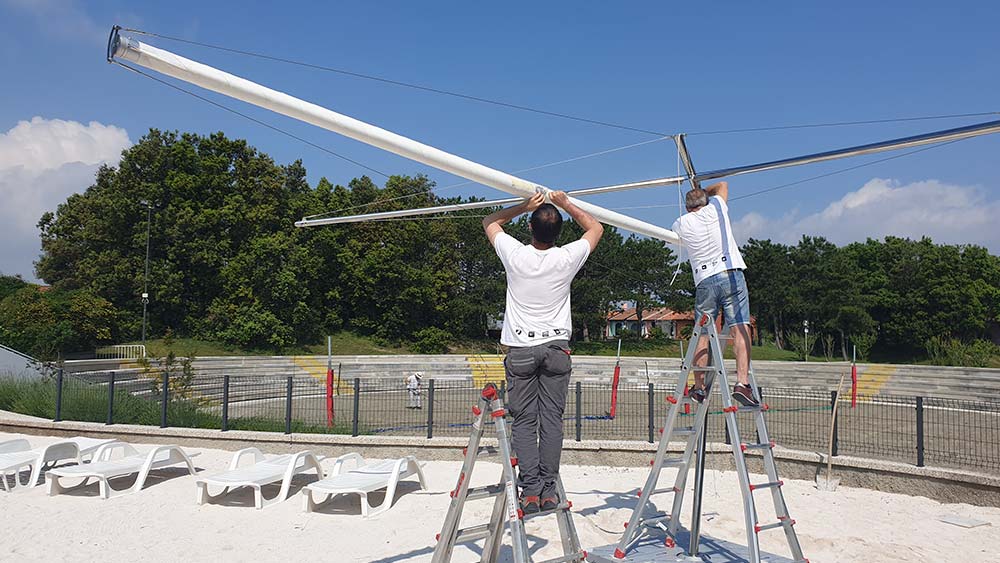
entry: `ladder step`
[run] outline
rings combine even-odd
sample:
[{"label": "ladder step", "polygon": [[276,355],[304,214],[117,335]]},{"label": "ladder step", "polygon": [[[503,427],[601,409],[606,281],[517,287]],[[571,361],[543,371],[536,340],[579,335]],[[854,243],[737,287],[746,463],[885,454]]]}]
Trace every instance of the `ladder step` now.
[{"label": "ladder step", "polygon": [[672,435],[691,435],[695,433],[695,429],[692,425],[687,427],[679,427],[672,430]]},{"label": "ladder step", "polygon": [[741,450],[745,452],[749,450],[764,450],[771,449],[775,447],[775,442],[771,442],[767,443],[747,443],[741,444]]},{"label": "ladder step", "polygon": [[690,367],[690,371],[697,372],[706,372],[717,371],[718,368],[714,366],[705,366],[703,367],[695,366],[691,368]]},{"label": "ladder step", "polygon": [[[650,496],[659,494],[668,493],[673,493],[675,494],[679,491],[674,487],[669,487],[671,488],[655,489],[651,491]],[[637,496],[640,497],[642,496],[642,492],[640,489],[637,493]]]},{"label": "ladder step", "polygon": [[774,523],[763,525],[756,525],[754,528],[755,532],[757,533],[768,530],[786,526],[794,526],[795,520],[785,517]]},{"label": "ladder step", "polygon": [[459,530],[456,535],[456,539],[454,543],[462,543],[484,539],[489,536],[489,523],[469,527]]},{"label": "ladder step", "polygon": [[504,488],[502,484],[491,485],[482,487],[470,488],[467,494],[466,500],[476,500],[494,497],[504,492]]},{"label": "ladder step", "polygon": [[678,458],[664,459],[661,464],[661,468],[664,467],[679,467],[684,465],[688,462],[682,457]]},{"label": "ladder step", "polygon": [[733,405],[729,407],[725,407],[723,410],[724,413],[757,412],[765,411],[769,410],[769,406],[765,403],[760,403],[762,404],[751,406],[737,405]]},{"label": "ladder step", "polygon": [[482,446],[478,448],[477,455],[480,458],[495,457],[499,455],[499,451],[497,447],[491,446]]},{"label": "ladder step", "polygon": [[675,487],[671,487],[669,488],[659,489],[653,490],[651,494],[656,495],[654,494],[672,493],[676,494],[678,492],[676,488]]},{"label": "ladder step", "polygon": [[763,483],[761,484],[750,484],[749,487],[750,491],[761,489],[779,487],[783,486],[783,481],[779,480],[779,481]]},{"label": "ladder step", "polygon": [[532,513],[526,513],[522,515],[522,520],[526,520],[537,517],[556,513],[560,511],[567,510],[572,507],[572,503],[568,501],[561,503],[555,508],[550,510],[541,511]]}]

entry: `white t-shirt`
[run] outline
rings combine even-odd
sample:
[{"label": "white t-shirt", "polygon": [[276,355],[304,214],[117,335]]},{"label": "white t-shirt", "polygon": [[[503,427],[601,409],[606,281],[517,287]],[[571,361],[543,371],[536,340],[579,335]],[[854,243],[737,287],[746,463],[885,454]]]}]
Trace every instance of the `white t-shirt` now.
[{"label": "white t-shirt", "polygon": [[569,340],[572,331],[570,292],[571,282],[590,254],[590,244],[582,239],[564,246],[540,250],[530,245],[525,245],[506,233],[499,233],[492,243],[505,268],[507,281],[506,306],[501,337],[501,344],[517,347],[533,346],[556,340]]},{"label": "white t-shirt", "polygon": [[718,196],[711,196],[707,205],[696,211],[687,213],[679,218],[673,225],[672,229],[681,239],[687,249],[696,287],[703,280],[716,274],[731,269],[745,269],[746,265],[740,252],[731,227],[726,200]]},{"label": "white t-shirt", "polygon": [[420,381],[414,373],[408,377],[406,381],[407,389],[411,390],[415,390],[419,388]]}]

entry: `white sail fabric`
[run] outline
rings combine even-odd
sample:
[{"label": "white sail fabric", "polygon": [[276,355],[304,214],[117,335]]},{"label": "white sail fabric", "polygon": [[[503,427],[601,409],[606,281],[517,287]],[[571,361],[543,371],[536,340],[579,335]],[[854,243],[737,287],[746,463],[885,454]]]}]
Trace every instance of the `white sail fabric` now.
[{"label": "white sail fabric", "polygon": [[[261,85],[203,64],[122,36],[116,44],[114,55],[149,69],[335,132],[470,180],[517,196],[529,197],[538,190],[549,191],[545,187],[452,154]],[[672,231],[574,198],[572,202],[604,223],[674,244],[680,244],[679,237]]]}]

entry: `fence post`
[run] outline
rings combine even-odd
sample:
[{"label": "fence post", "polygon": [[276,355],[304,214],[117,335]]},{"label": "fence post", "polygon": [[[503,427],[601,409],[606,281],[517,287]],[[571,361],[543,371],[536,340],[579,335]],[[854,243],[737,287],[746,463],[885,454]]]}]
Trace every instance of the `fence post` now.
[{"label": "fence post", "polygon": [[115,375],[113,371],[110,374],[108,385],[108,403],[106,424],[109,425],[113,424],[114,397]]},{"label": "fence post", "polygon": [[427,438],[429,439],[433,438],[433,423],[434,401],[434,379],[430,379],[428,383],[428,396],[427,427]]},{"label": "fence post", "polygon": [[580,381],[577,381],[575,385],[575,404],[576,408],[575,411],[575,439],[578,443],[582,438],[582,386]]},{"label": "fence post", "polygon": [[293,377],[288,375],[287,380],[286,397],[285,420],[285,434],[291,434],[292,426],[292,405],[293,383]]},{"label": "fence post", "polygon": [[228,374],[224,374],[223,379],[222,413],[222,420],[221,431],[228,431],[229,400],[229,391],[230,377]]},{"label": "fence post", "polygon": [[353,412],[352,417],[352,436],[359,436],[359,417],[360,395],[360,378],[355,377],[354,382]]},{"label": "fence post", "polygon": [[924,410],[923,406],[924,398],[918,396],[916,399],[916,424],[917,458],[917,467],[924,467],[925,442],[924,431]]},{"label": "fence post", "polygon": [[654,424],[654,384],[650,383],[648,385],[648,443],[655,443]]},{"label": "fence post", "polygon": [[61,367],[56,370],[56,383],[57,389],[56,389],[54,422],[60,422],[61,420],[62,399],[64,371]]},{"label": "fence post", "polygon": [[831,450],[831,456],[838,456],[839,442],[839,423],[838,418],[836,411],[836,405],[838,398],[838,392],[835,390],[831,392],[831,412],[836,414],[833,415],[833,426]]},{"label": "fence post", "polygon": [[165,369],[162,375],[161,404],[161,416],[160,427],[163,428],[167,427],[168,420],[167,419],[167,411],[169,400],[169,372]]},{"label": "fence post", "polygon": [[499,396],[502,402],[506,403],[506,381],[504,380],[505,381],[501,381],[499,389]]}]

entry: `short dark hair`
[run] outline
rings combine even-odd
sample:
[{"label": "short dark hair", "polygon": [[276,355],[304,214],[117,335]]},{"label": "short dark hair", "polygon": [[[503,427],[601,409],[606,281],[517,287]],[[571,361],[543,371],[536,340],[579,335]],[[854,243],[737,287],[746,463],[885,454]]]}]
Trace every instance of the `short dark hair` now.
[{"label": "short dark hair", "polygon": [[533,238],[539,242],[550,244],[554,244],[560,233],[563,222],[563,218],[557,207],[550,203],[544,203],[533,212],[530,218],[530,222]]}]

